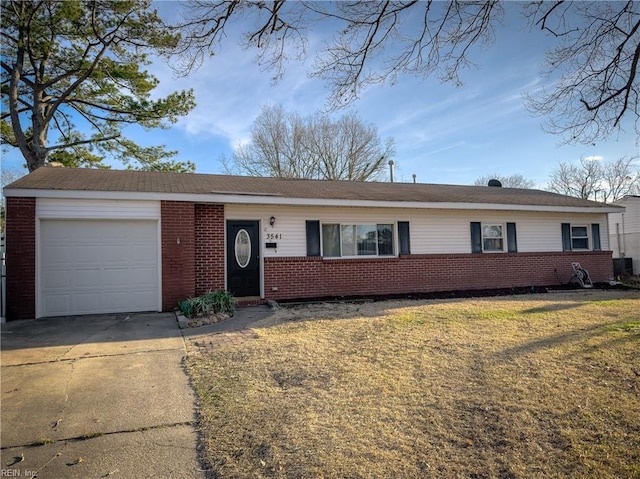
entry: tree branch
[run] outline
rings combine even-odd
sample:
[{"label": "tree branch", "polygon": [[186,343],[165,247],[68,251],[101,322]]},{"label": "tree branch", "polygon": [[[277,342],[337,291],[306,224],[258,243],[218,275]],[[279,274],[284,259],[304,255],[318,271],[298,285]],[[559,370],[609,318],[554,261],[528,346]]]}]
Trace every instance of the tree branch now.
[{"label": "tree branch", "polygon": [[122,136],[119,134],[113,135],[108,137],[100,138],[93,138],[86,140],[82,140],[51,146],[46,148],[47,152],[55,150],[71,148],[76,146],[99,143],[103,142],[110,141],[120,138]]}]

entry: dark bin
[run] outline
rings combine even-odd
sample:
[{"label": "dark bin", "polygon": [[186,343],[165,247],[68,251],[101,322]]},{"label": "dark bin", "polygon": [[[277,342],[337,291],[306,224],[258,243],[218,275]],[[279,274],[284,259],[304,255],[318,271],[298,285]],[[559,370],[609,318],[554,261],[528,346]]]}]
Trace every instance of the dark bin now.
[{"label": "dark bin", "polygon": [[633,262],[632,258],[624,258],[619,258],[613,259],[613,267],[615,276],[633,276]]}]

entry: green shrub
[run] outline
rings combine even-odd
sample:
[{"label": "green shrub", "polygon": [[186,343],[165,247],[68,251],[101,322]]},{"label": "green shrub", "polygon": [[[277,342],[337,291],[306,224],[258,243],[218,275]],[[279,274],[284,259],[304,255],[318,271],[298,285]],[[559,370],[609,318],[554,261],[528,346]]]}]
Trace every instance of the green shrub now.
[{"label": "green shrub", "polygon": [[235,311],[236,300],[231,293],[224,291],[219,291],[211,292],[211,291],[206,293],[203,297],[206,303],[209,304],[212,309],[215,313],[222,313],[233,314]]},{"label": "green shrub", "polygon": [[186,317],[194,317],[205,316],[213,314],[224,313],[232,315],[235,311],[236,301],[232,294],[226,291],[210,291],[201,296],[189,298],[178,303],[178,307]]},{"label": "green shrub", "polygon": [[191,301],[191,298],[178,302],[178,306],[180,310],[185,317],[191,317],[193,314],[194,309],[192,299]]}]

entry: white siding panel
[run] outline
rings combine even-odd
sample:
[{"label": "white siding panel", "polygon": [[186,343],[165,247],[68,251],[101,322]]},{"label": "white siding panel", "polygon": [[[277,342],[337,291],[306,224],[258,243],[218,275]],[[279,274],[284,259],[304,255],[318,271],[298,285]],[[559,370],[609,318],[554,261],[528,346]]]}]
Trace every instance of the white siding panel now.
[{"label": "white siding panel", "polygon": [[161,215],[160,208],[160,201],[104,200],[84,200],[49,198],[36,198],[36,214],[37,218],[100,219],[159,219]]},{"label": "white siding panel", "polygon": [[609,213],[609,231],[612,241],[611,245],[614,252],[618,253],[617,239],[616,234],[636,235],[640,235],[640,197],[627,197],[616,204],[625,207],[624,213]]},{"label": "white siding panel", "polygon": [[[261,241],[265,256],[306,256],[305,220],[318,220],[322,223],[363,224],[410,222],[410,234],[411,250],[413,254],[450,254],[471,252],[470,222],[504,223],[509,222],[517,223],[518,252],[550,252],[562,250],[561,223],[566,222],[576,224],[600,224],[602,250],[609,249],[606,214],[555,213],[472,210],[465,211],[455,210],[394,209],[386,208],[359,208],[235,205],[225,205],[225,219],[248,219],[261,221],[263,237]],[[270,249],[264,250],[264,241],[277,242],[277,250]],[[280,234],[281,239],[269,239],[268,234]],[[273,215],[276,219],[274,227],[269,226],[269,219]]]},{"label": "white siding panel", "polygon": [[633,264],[633,274],[640,274],[640,197],[630,196],[615,204],[625,207],[625,213],[613,213],[609,215],[609,236],[614,258],[626,257],[627,258],[632,258]]},{"label": "white siding panel", "polygon": [[624,218],[625,234],[636,233],[640,234],[640,197],[627,197],[618,204],[625,207]]}]

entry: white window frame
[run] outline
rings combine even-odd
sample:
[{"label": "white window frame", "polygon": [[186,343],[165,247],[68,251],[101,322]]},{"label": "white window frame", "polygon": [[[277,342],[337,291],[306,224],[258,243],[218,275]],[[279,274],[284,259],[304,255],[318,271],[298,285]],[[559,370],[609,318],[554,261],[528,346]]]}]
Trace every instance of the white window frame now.
[{"label": "white window frame", "polygon": [[[398,242],[397,223],[395,222],[355,222],[345,223],[328,221],[326,222],[321,222],[320,227],[321,257],[328,260],[339,259],[354,259],[377,258],[392,258],[398,256]],[[374,226],[376,231],[376,255],[343,255],[342,228],[344,226]],[[340,256],[325,256],[324,234],[323,229],[325,225],[337,225],[339,233],[339,240]],[[378,225],[390,225],[392,228],[392,235],[393,233],[392,243],[393,253],[380,255],[378,251]]]},{"label": "white window frame", "polygon": [[[590,225],[576,224],[570,224],[570,228],[571,250],[574,251],[589,251],[591,243],[590,232]],[[578,248],[574,246],[574,239],[580,239],[578,240],[586,239],[587,245],[586,243],[586,248]],[[584,228],[586,232],[586,236],[574,236],[574,228]]]},{"label": "white window frame", "polygon": [[[487,223],[481,222],[481,230],[482,252],[485,253],[503,253],[507,251],[506,223]],[[485,249],[485,239],[502,239],[502,249]],[[496,226],[500,227],[501,231],[501,237],[484,236],[485,227],[493,227]]]}]

